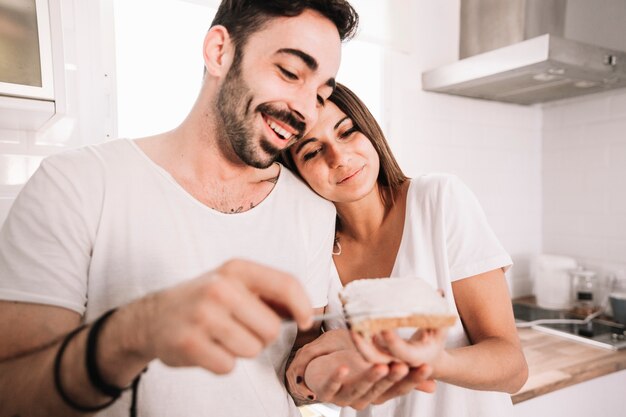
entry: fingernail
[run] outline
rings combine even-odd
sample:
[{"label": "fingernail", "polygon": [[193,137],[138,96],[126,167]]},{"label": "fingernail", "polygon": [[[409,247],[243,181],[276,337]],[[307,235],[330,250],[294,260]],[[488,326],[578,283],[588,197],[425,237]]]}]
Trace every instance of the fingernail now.
[{"label": "fingernail", "polygon": [[297,376],[296,378],[296,382],[297,384],[301,384],[303,380],[304,379],[300,376]]},{"label": "fingernail", "polygon": [[307,399],[308,398],[309,400],[313,400],[316,398],[312,395],[308,395]]}]

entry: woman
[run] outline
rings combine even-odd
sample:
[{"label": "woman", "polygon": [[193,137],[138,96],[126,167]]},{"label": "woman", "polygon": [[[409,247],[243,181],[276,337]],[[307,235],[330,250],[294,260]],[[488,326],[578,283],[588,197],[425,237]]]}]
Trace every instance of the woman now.
[{"label": "woman", "polygon": [[[446,333],[417,332],[403,340],[393,332],[382,332],[371,345],[357,338],[356,343],[364,357],[374,362],[401,362],[411,367],[432,370],[431,378],[437,381],[436,393],[413,391],[379,405],[372,405],[360,412],[347,408],[342,409],[342,416],[358,415],[403,416],[505,416],[512,405],[509,394],[518,391],[526,380],[528,371],[516,330],[504,272],[511,264],[511,260],[494,235],[476,198],[456,177],[447,175],[425,175],[412,179],[407,178],[396,163],[380,128],[363,103],[345,86],[339,84],[320,114],[317,125],[283,156],[284,163],[302,177],[316,193],[334,203],[337,210],[336,240],[333,255],[338,276],[329,296],[328,312],[338,312],[341,307],[336,295],[342,286],[356,279],[380,277],[415,276],[426,280],[434,287],[442,290],[451,308],[461,319]],[[322,373],[308,372],[332,350],[328,345],[321,349],[313,344],[308,353],[300,353],[291,365],[288,377],[297,378],[295,392],[303,397],[331,400],[328,395],[324,398],[316,391],[328,386],[328,381],[319,380]],[[326,328],[335,329],[346,326],[340,321],[326,323]]]}]

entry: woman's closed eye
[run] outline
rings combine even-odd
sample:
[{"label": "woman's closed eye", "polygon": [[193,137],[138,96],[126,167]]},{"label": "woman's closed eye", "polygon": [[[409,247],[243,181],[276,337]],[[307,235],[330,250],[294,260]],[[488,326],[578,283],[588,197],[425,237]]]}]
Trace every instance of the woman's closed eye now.
[{"label": "woman's closed eye", "polygon": [[308,161],[318,155],[321,151],[322,150],[321,147],[317,147],[317,148],[311,150],[304,153],[303,158],[304,162]]},{"label": "woman's closed eye", "polygon": [[352,126],[352,127],[343,132],[339,134],[339,138],[342,139],[348,138],[350,136],[357,131],[357,130],[356,126]]}]

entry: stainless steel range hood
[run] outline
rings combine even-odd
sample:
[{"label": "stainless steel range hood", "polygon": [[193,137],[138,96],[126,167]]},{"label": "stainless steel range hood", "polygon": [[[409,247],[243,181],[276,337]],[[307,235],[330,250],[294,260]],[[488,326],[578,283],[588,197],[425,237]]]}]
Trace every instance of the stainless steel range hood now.
[{"label": "stainless steel range hood", "polygon": [[[482,52],[442,67],[422,73],[422,86],[424,90],[490,100],[528,105],[626,87],[626,51],[597,45],[597,39],[592,39],[596,45],[581,41],[585,34],[576,33],[576,40],[557,36],[575,32],[567,29],[567,15],[576,16],[576,11],[567,13],[565,8],[586,4],[579,1],[567,0],[513,0],[506,2],[495,0],[462,0],[460,56]],[[509,46],[498,47],[498,42],[505,43],[518,40]],[[496,8],[498,13],[487,13],[490,7]],[[623,31],[623,23],[614,31]],[[499,29],[494,24],[494,19],[501,24]],[[597,7],[602,7],[595,2],[587,2]],[[603,2],[617,4],[608,0],[599,0]],[[529,38],[538,33],[546,34]],[[620,0],[621,6],[626,3]]]}]

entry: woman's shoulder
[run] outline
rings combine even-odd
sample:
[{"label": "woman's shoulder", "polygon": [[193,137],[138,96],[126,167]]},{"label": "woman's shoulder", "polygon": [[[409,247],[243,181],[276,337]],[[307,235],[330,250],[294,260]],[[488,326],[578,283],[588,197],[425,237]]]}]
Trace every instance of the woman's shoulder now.
[{"label": "woman's shoulder", "polygon": [[460,188],[466,188],[466,187],[456,174],[444,173],[426,173],[411,179],[410,180],[409,194],[413,197],[418,197],[422,199],[426,198],[431,199],[440,199],[444,197],[447,192],[454,191]]}]

